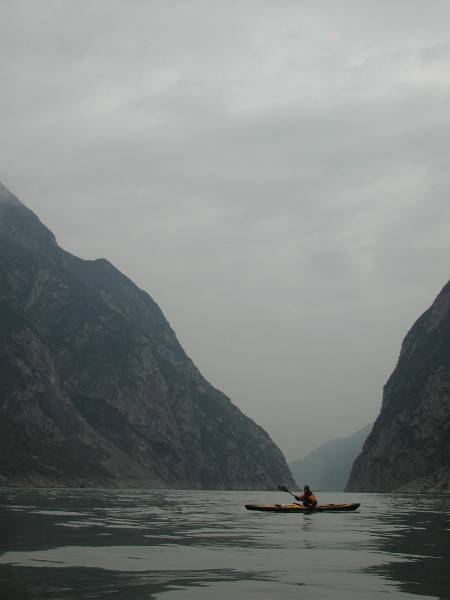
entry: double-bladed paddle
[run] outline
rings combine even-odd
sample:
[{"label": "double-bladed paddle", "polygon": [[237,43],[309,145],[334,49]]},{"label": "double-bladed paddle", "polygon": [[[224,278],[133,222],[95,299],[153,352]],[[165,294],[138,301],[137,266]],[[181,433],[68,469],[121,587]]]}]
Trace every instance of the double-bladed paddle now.
[{"label": "double-bladed paddle", "polygon": [[292,492],[284,485],[281,484],[277,486],[279,489],[286,492],[290,494],[296,499],[297,499],[296,495]]}]

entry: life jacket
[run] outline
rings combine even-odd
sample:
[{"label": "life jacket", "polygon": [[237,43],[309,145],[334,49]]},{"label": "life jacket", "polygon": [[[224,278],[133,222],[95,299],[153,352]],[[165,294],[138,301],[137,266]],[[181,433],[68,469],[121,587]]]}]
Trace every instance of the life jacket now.
[{"label": "life jacket", "polygon": [[315,495],[311,491],[307,491],[300,495],[300,500],[304,501],[303,502],[304,506],[316,506],[317,504],[317,499]]}]

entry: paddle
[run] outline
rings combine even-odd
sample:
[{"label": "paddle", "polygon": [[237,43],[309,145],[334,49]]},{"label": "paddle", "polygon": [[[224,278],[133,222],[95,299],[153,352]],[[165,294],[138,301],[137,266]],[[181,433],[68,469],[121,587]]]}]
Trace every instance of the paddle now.
[{"label": "paddle", "polygon": [[[297,500],[297,499],[296,495],[292,492],[285,486],[281,484],[277,487],[281,490],[286,492],[290,494]],[[311,506],[306,508],[313,510],[321,511],[321,509],[316,506]]]},{"label": "paddle", "polygon": [[295,494],[289,490],[286,486],[280,484],[278,487],[279,489],[286,492],[290,494],[296,499],[297,499]]}]

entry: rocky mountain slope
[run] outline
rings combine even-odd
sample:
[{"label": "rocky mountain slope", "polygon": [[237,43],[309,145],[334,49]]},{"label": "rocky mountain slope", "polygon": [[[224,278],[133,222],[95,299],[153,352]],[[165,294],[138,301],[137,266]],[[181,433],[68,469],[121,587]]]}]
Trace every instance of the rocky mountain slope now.
[{"label": "rocky mountain slope", "polygon": [[313,450],[305,457],[288,464],[295,479],[302,488],[305,482],[315,491],[344,491],[354,461],[361,451],[365,440],[372,429],[372,425],[368,425],[347,437],[334,439]]},{"label": "rocky mountain slope", "polygon": [[90,261],[82,260],[61,249],[52,234],[35,215],[4,187],[0,185],[0,485],[90,486],[174,488],[247,489],[275,489],[280,480],[295,485],[282,454],[265,432],[231,403],[230,399],[209,384],[185,353],[161,311],[148,294],[142,291],[104,259]]},{"label": "rocky mountain slope", "polygon": [[364,492],[407,491],[450,492],[450,281],[442,290],[432,305],[415,323],[405,338],[396,368],[384,388],[382,407],[373,429],[352,469],[347,487],[347,491]]}]

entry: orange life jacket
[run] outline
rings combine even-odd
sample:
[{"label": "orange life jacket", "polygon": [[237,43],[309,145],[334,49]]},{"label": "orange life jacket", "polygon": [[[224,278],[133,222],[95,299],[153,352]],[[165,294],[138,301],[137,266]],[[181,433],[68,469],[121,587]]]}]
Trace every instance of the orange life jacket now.
[{"label": "orange life jacket", "polygon": [[305,492],[300,495],[300,500],[302,500],[304,505],[307,506],[312,506],[310,505],[316,506],[317,504],[317,499],[315,495],[310,491],[309,492]]}]

